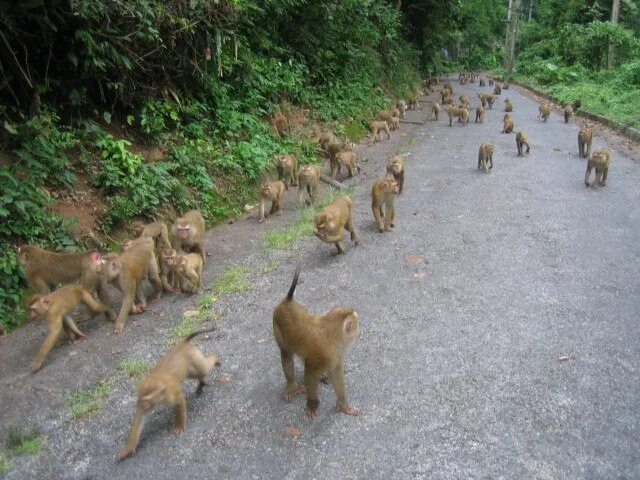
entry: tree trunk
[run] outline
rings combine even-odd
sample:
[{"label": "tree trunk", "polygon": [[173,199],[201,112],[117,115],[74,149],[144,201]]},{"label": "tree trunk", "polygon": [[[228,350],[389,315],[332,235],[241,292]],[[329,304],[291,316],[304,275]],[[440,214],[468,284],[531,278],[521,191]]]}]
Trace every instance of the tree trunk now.
[{"label": "tree trunk", "polygon": [[[613,0],[611,19],[612,24],[618,24],[620,14],[621,4],[621,0]],[[610,45],[608,50],[607,61],[607,65],[609,69],[614,65],[615,55],[614,47]]]}]

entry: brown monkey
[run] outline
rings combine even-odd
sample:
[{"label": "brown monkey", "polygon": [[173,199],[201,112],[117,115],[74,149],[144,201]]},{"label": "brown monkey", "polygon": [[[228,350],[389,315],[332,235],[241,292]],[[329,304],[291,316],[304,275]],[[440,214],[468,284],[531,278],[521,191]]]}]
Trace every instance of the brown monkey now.
[{"label": "brown monkey", "polygon": [[586,123],[583,123],[580,128],[578,135],[579,156],[583,157],[588,157],[591,150],[592,138],[593,137],[592,132],[588,127]]},{"label": "brown monkey", "polygon": [[180,277],[180,285],[182,292],[191,293],[195,293],[201,290],[201,283],[203,266],[201,257],[197,254],[192,253],[190,254],[176,256],[173,267]]},{"label": "brown monkey", "polygon": [[503,118],[503,128],[502,133],[512,133],[514,128],[514,124],[512,119],[508,113],[505,113],[504,117]]},{"label": "brown monkey", "polygon": [[438,121],[441,108],[439,104],[439,103],[436,102],[433,106],[433,110],[434,116],[436,121]]},{"label": "brown monkey", "polygon": [[505,100],[505,106],[504,111],[507,112],[512,112],[513,110],[513,106],[511,102],[507,97]]},{"label": "brown monkey", "polygon": [[460,100],[461,104],[466,105],[466,108],[469,109],[470,102],[469,97],[465,94],[463,94],[459,96],[459,102]]},{"label": "brown monkey", "polygon": [[[328,144],[327,148],[327,152],[329,156],[330,167],[332,170],[337,162],[337,155],[344,151],[352,151],[355,146],[352,142],[347,141],[343,142],[339,142],[333,143]],[[340,170],[340,166],[338,163],[338,173]]]},{"label": "brown monkey", "polygon": [[381,131],[385,131],[387,134],[389,140],[390,138],[390,134],[388,125],[386,121],[374,121],[370,123],[369,127],[371,134],[371,142],[369,143],[374,143],[376,140],[377,136],[381,142],[382,140],[381,135]]},{"label": "brown monkey", "polygon": [[276,156],[277,162],[278,179],[284,181],[288,189],[289,186],[298,186],[298,176],[297,178],[298,162],[296,156],[281,154]]},{"label": "brown monkey", "polygon": [[33,373],[41,368],[43,362],[56,343],[63,329],[72,342],[85,336],[77,327],[74,321],[69,315],[81,302],[85,303],[94,314],[108,311],[109,307],[95,300],[89,292],[79,285],[67,285],[47,295],[38,294],[33,296],[28,307],[30,317],[34,319],[40,317],[48,323],[49,333],[32,361],[31,368]]},{"label": "brown monkey", "polygon": [[481,124],[482,123],[484,122],[484,115],[485,111],[483,107],[482,106],[478,106],[476,110],[476,117],[475,121],[477,124],[478,120]]},{"label": "brown monkey", "polygon": [[339,254],[343,254],[345,250],[342,244],[345,229],[350,232],[351,239],[357,247],[359,243],[359,237],[354,224],[353,215],[353,200],[347,195],[338,196],[338,197],[315,216],[314,221],[316,228],[315,235],[324,242],[335,244]]},{"label": "brown monkey", "polygon": [[[158,268],[153,245],[139,242],[131,245],[126,251],[119,255],[115,254],[109,254],[104,257],[105,265],[101,281],[111,283],[122,292],[123,296],[121,308],[116,320],[115,333],[123,331],[129,313],[141,313],[145,311],[147,302],[141,282],[147,277],[155,289],[152,298],[159,298],[163,290],[163,286],[158,273]],[[139,305],[134,305],[134,297],[138,299]]]},{"label": "brown monkey", "polygon": [[573,113],[573,109],[571,105],[567,105],[564,110],[564,117],[565,123],[569,123],[571,116],[572,118]]},{"label": "brown monkey", "polygon": [[591,187],[595,189],[599,186],[605,186],[607,178],[611,155],[609,151],[605,149],[599,149],[594,151],[588,161],[585,176],[585,185],[589,188],[589,179],[592,169],[595,168],[595,176]]},{"label": "brown monkey", "polygon": [[318,141],[321,148],[326,151],[329,144],[331,143],[335,143],[335,138],[333,134],[329,132],[321,132],[318,136]]},{"label": "brown monkey", "polygon": [[444,104],[442,105],[453,105],[454,103],[452,96],[448,95],[446,95],[443,99],[442,103]]},{"label": "brown monkey", "polygon": [[395,116],[391,118],[390,129],[396,131],[394,130],[398,130],[400,127],[400,117],[396,116]]},{"label": "brown monkey", "polygon": [[486,86],[486,81],[484,77],[479,79],[479,86],[482,87]]},{"label": "brown monkey", "polygon": [[501,87],[505,90],[509,89],[510,86],[509,83],[504,83],[503,87]]},{"label": "brown monkey", "polygon": [[405,118],[407,107],[407,105],[405,101],[403,100],[399,100],[397,104],[397,107],[400,113],[399,116],[401,118]]},{"label": "brown monkey", "polygon": [[290,125],[288,120],[286,116],[281,112],[277,111],[274,116],[272,120],[272,124],[281,138],[284,138],[290,135]]},{"label": "brown monkey", "polygon": [[117,454],[117,458],[121,460],[135,454],[143,427],[146,414],[156,405],[165,404],[171,407],[175,407],[175,418],[174,431],[178,436],[183,432],[186,426],[187,414],[186,400],[182,386],[185,379],[189,378],[198,380],[197,395],[201,394],[204,387],[209,384],[204,380],[214,368],[221,365],[220,359],[215,356],[207,356],[191,343],[192,339],[201,334],[213,331],[215,328],[198,330],[188,336],[169,351],[139,385],[136,411],[130,433],[125,447]]},{"label": "brown monkey", "polygon": [[489,77],[488,80],[489,86],[493,86],[494,85],[494,81],[492,77]]},{"label": "brown monkey", "polygon": [[48,251],[34,245],[25,245],[18,248],[18,261],[24,267],[26,280],[39,294],[48,294],[51,288],[55,288],[60,284],[64,284],[80,280],[81,285],[92,294],[98,288],[100,271],[102,267],[101,255],[97,252],[69,253],[57,253]]},{"label": "brown monkey", "polygon": [[398,184],[399,190],[399,194],[403,193],[403,188],[405,172],[405,157],[398,155],[392,155],[388,157],[387,164],[387,174],[391,174],[394,178]]},{"label": "brown monkey", "polygon": [[378,121],[382,121],[389,122],[391,119],[392,115],[391,111],[387,110],[382,110],[384,111],[381,111],[377,118]]},{"label": "brown monkey", "polygon": [[334,168],[331,173],[332,178],[335,179],[338,171],[338,166],[345,166],[348,171],[348,177],[352,179],[354,170],[355,170],[359,173],[361,169],[358,164],[356,152],[348,151],[346,152],[342,152],[337,155],[336,163]]},{"label": "brown monkey", "polygon": [[478,93],[477,95],[481,102],[481,107],[483,107],[483,108],[487,106],[487,100],[485,95]]},{"label": "brown monkey", "polygon": [[180,285],[178,276],[174,269],[176,258],[178,254],[176,250],[172,248],[163,249],[160,255],[159,260],[161,264],[161,268],[163,272],[167,272],[166,279],[172,292],[176,292],[180,291]]},{"label": "brown monkey", "polygon": [[299,168],[298,177],[299,187],[298,201],[302,204],[305,190],[309,197],[309,202],[314,203],[317,196],[317,190],[321,173],[320,167],[313,165],[304,165]]},{"label": "brown monkey", "polygon": [[175,239],[175,247],[180,249],[186,253],[199,253],[202,257],[204,265],[205,262],[205,255],[203,247],[203,240],[205,229],[205,221],[201,213],[196,210],[191,210],[186,213],[175,221],[172,227],[172,234]]},{"label": "brown monkey", "polygon": [[450,123],[450,127],[452,127],[452,121],[453,117],[457,117],[461,118],[463,126],[468,123],[468,110],[465,108],[461,108],[450,106],[446,109],[448,114]]},{"label": "brown monkey", "polygon": [[478,161],[478,168],[483,170],[486,172],[493,167],[493,158],[494,148],[492,144],[488,143],[482,143],[479,148]]},{"label": "brown monkey", "polygon": [[415,110],[420,108],[419,105],[419,93],[414,93],[410,98],[408,101],[408,109],[411,110]]},{"label": "brown monkey", "polygon": [[523,154],[523,146],[527,145],[526,146],[526,153],[528,154],[530,151],[530,147],[527,136],[526,136],[524,132],[517,132],[516,135],[516,142],[518,154],[518,156],[522,156]]},{"label": "brown monkey", "polygon": [[386,177],[378,179],[374,184],[372,190],[372,209],[377,228],[380,232],[387,231],[394,227],[395,215],[395,198],[399,192],[398,182],[390,175]]},{"label": "brown monkey", "polygon": [[[338,410],[349,415],[358,415],[358,411],[349,405],[346,398],[344,375],[344,358],[348,348],[359,335],[359,324],[357,311],[349,308],[335,307],[323,315],[312,315],[303,306],[293,299],[300,271],[298,266],[286,298],[275,309],[273,315],[273,333],[280,351],[283,372],[287,383],[282,396],[289,402],[298,394],[306,391],[307,403],[307,415],[312,418],[317,415],[319,406],[318,384],[322,375],[328,375],[336,395]],[[294,368],[294,358],[296,354],[304,360],[304,389],[296,382]]]},{"label": "brown monkey", "polygon": [[494,91],[494,95],[500,95],[502,90],[500,86],[501,85],[495,85]]},{"label": "brown monkey", "polygon": [[550,114],[551,109],[549,104],[541,104],[539,108],[539,117],[542,121],[546,122]]},{"label": "brown monkey", "polygon": [[395,106],[393,106],[390,112],[391,112],[391,116],[390,120],[394,119],[392,118],[394,117],[398,117],[400,116],[400,112],[398,108]]},{"label": "brown monkey", "polygon": [[162,250],[172,248],[169,239],[167,226],[162,222],[155,222],[146,225],[141,221],[137,220],[132,222],[131,226],[134,237],[149,238],[153,238],[155,243],[155,249],[156,257],[160,264],[161,271],[160,276],[163,285],[164,291],[173,292],[173,289],[167,279],[169,272],[165,267],[165,263],[161,261],[161,254]]},{"label": "brown monkey", "polygon": [[259,219],[259,223],[263,223],[265,220],[265,210],[267,202],[272,202],[271,208],[268,214],[272,214],[276,213],[278,216],[282,215],[282,199],[284,191],[286,188],[286,184],[282,181],[275,181],[271,182],[267,180],[264,180],[261,185],[260,196]]},{"label": "brown monkey", "polygon": [[485,95],[487,103],[489,107],[491,110],[496,99],[496,96],[492,94],[489,94]]}]

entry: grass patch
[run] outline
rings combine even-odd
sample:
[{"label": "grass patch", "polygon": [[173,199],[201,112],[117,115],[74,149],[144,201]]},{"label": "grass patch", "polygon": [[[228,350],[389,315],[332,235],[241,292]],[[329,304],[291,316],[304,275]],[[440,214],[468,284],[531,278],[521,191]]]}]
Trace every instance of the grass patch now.
[{"label": "grass patch", "polygon": [[321,201],[312,206],[301,207],[298,211],[298,218],[293,224],[286,227],[274,229],[269,232],[265,235],[263,249],[268,250],[295,250],[297,241],[304,237],[313,235],[315,231],[314,216],[327,205],[334,201],[337,196],[342,195],[348,195],[352,196],[355,192],[354,187],[350,187],[344,190],[340,190],[331,189],[327,191]]},{"label": "grass patch", "polygon": [[367,130],[364,126],[361,121],[351,121],[353,122],[346,123],[343,128],[344,134],[349,140],[355,143],[360,143],[363,137],[367,134]]},{"label": "grass patch", "polygon": [[264,263],[265,264],[261,265],[257,272],[258,275],[262,275],[270,272],[274,270],[279,267],[279,262],[275,260]]},{"label": "grass patch", "polygon": [[69,401],[69,412],[73,418],[79,418],[100,410],[111,394],[114,387],[114,382],[103,380],[93,387],[79,391],[72,395]]},{"label": "grass patch", "polygon": [[11,462],[3,452],[0,452],[0,476],[9,472],[13,469],[13,465]]},{"label": "grass patch", "polygon": [[226,270],[218,280],[217,279],[212,288],[213,294],[218,296],[227,294],[238,293],[250,290],[251,284],[248,279],[250,271],[250,269],[246,267],[241,267],[232,267]]},{"label": "grass patch", "polygon": [[6,438],[5,447],[8,454],[12,456],[33,455],[40,453],[42,446],[42,441],[37,430],[23,430],[13,427],[9,427],[6,432]]},{"label": "grass patch", "polygon": [[200,312],[199,314],[182,318],[180,322],[172,329],[170,336],[168,339],[168,344],[172,346],[176,344],[188,335],[200,328],[205,321],[210,321],[219,319],[221,317],[216,312],[211,311],[207,312]]},{"label": "grass patch", "polygon": [[146,362],[137,361],[129,360],[123,360],[117,364],[117,370],[124,372],[130,377],[138,379],[142,377],[148,373],[150,369],[150,365]]}]

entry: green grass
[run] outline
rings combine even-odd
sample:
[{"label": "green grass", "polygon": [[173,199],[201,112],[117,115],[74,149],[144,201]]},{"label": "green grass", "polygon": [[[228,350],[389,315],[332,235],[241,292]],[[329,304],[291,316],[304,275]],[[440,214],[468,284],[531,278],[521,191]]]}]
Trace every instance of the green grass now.
[{"label": "green grass", "polygon": [[250,271],[250,269],[246,267],[236,266],[227,269],[218,280],[217,279],[212,288],[212,294],[219,296],[229,294],[238,293],[250,290],[251,284],[248,279]]},{"label": "green grass", "polygon": [[40,453],[43,443],[37,430],[23,430],[13,427],[9,427],[6,431],[6,436],[5,447],[8,454],[12,456],[33,455]]},{"label": "green grass", "polygon": [[301,207],[298,211],[298,218],[294,223],[286,227],[274,229],[269,232],[265,235],[263,249],[268,250],[295,250],[297,241],[304,237],[313,235],[315,231],[314,216],[327,205],[335,200],[338,195],[348,195],[352,196],[355,192],[354,187],[350,187],[340,191],[333,189],[328,190],[322,200],[311,206]]},{"label": "green grass", "polygon": [[278,268],[279,264],[279,262],[275,260],[267,262],[266,262],[258,268],[257,273],[259,275],[263,275],[272,271]]},{"label": "green grass", "polygon": [[93,387],[79,391],[72,395],[69,400],[69,412],[73,418],[79,418],[100,410],[113,391],[114,383],[110,381],[103,380]]},{"label": "green grass", "polygon": [[6,474],[12,470],[13,466],[11,462],[4,453],[0,451],[0,475]]},{"label": "green grass", "polygon": [[150,369],[150,365],[146,362],[137,361],[129,360],[123,360],[117,364],[117,370],[124,372],[130,377],[137,379],[139,379],[148,373]]},{"label": "green grass", "polygon": [[221,317],[216,312],[210,311],[208,312],[200,312],[199,314],[182,318],[172,330],[170,335],[167,341],[169,345],[173,346],[183,339],[185,337],[200,328],[205,321],[211,321],[219,319]]}]

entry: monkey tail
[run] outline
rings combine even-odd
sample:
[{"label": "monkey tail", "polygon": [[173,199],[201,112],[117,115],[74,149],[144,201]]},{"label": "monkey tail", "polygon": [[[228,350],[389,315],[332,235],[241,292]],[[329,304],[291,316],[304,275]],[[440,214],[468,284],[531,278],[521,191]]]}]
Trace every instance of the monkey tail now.
[{"label": "monkey tail", "polygon": [[187,342],[191,340],[198,335],[214,331],[218,328],[217,327],[213,327],[211,328],[203,329],[195,331],[190,334],[186,337],[185,337],[183,341]]},{"label": "monkey tail", "polygon": [[288,292],[286,299],[289,301],[293,300],[294,293],[298,282],[299,276],[301,269],[301,265],[299,264],[296,268],[296,269],[291,286]]}]

